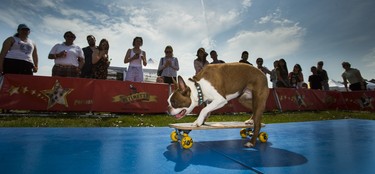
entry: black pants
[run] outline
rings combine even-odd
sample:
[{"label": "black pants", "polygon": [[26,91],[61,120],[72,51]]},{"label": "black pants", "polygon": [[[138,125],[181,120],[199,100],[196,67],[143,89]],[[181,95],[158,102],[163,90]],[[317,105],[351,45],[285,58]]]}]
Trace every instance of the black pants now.
[{"label": "black pants", "polygon": [[20,74],[33,75],[33,70],[32,72],[33,66],[34,65],[30,62],[29,62],[22,60],[13,59],[5,58],[3,64],[3,70],[4,74]]},{"label": "black pants", "polygon": [[361,89],[361,84],[359,81],[358,83],[350,84],[349,87],[350,90],[355,91],[366,90],[366,83],[362,82],[364,83],[364,89]]}]

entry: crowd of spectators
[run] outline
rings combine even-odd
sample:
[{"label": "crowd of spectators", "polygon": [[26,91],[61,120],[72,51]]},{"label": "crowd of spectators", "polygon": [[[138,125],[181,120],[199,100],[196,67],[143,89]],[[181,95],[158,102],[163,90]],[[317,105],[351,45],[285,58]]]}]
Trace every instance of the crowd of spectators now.
[{"label": "crowd of spectators", "polygon": [[[77,45],[74,44],[76,37],[72,31],[68,31],[63,34],[64,42],[55,44],[49,52],[48,58],[54,60],[54,65],[52,69],[52,76],[69,77],[76,77],[102,79],[107,79],[109,64],[110,66],[109,51],[109,43],[107,39],[103,38],[97,47],[95,38],[92,34],[87,36],[87,40],[88,46],[82,49]],[[0,55],[0,74],[26,74],[31,75],[38,71],[38,57],[36,44],[28,37],[30,33],[30,28],[24,24],[19,24],[16,34],[7,38],[3,43]],[[327,71],[323,69],[323,61],[317,62],[317,66],[310,67],[311,74],[306,82],[304,79],[301,66],[299,64],[295,64],[291,72],[288,71],[287,62],[282,58],[273,62],[273,69],[269,70],[267,67],[263,66],[263,58],[256,58],[256,67],[264,73],[269,75],[273,88],[305,88],[325,90],[329,90]],[[147,66],[146,52],[141,49],[143,42],[142,37],[135,37],[132,44],[133,48],[128,49],[124,58],[124,63],[129,64],[125,79],[124,81],[143,82],[143,66]],[[173,54],[173,46],[167,45],[164,51],[165,55],[159,61],[157,82],[172,84],[176,78],[179,67],[178,59]],[[366,82],[358,69],[352,68],[350,62],[343,62],[342,66],[344,70],[342,74],[343,83],[347,91],[366,90]],[[207,60],[208,53],[203,48],[199,48],[196,53],[196,58],[193,62],[195,74],[199,73],[206,65],[211,64],[225,63],[225,61],[218,59],[218,53],[214,50],[210,51],[211,63]],[[249,55],[249,51],[243,51],[241,55],[240,63],[245,63],[254,66],[248,61]]]}]

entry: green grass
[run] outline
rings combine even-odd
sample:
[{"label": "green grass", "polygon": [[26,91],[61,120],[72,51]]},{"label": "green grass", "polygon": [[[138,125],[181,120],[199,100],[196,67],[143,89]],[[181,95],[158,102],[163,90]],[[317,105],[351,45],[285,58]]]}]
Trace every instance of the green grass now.
[{"label": "green grass", "polygon": [[[180,120],[175,120],[172,116],[164,115],[143,115],[139,114],[121,115],[117,115],[114,117],[102,116],[104,117],[97,116],[78,116],[74,114],[68,115],[58,115],[40,116],[30,113],[31,114],[13,115],[12,116],[4,115],[0,116],[0,127],[164,127],[171,123],[192,122],[198,117],[195,115],[187,116]],[[261,121],[267,124],[272,123],[298,122],[323,120],[344,119],[352,118],[357,119],[364,119],[375,120],[375,113],[365,112],[355,112],[333,111],[321,111],[317,112],[296,112],[274,113],[265,113]],[[214,115],[210,116],[209,121],[244,121],[249,118],[249,114],[242,113],[240,114]]]}]

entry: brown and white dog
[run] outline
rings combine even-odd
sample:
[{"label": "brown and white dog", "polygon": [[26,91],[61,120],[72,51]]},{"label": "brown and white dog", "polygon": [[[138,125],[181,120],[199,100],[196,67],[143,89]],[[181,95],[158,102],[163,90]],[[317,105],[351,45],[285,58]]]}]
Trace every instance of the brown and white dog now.
[{"label": "brown and white dog", "polygon": [[[193,110],[197,106],[205,102],[208,104],[203,108],[193,125],[198,126],[202,125],[211,112],[224,106],[230,100],[239,97],[239,103],[253,111],[253,116],[248,120],[244,122],[251,125],[254,121],[254,135],[258,135],[261,127],[261,118],[264,112],[269,92],[266,75],[261,71],[250,65],[242,63],[225,63],[223,64],[211,64],[207,66],[191,79],[185,82],[181,76],[178,76],[178,84],[175,83],[176,88],[175,89],[168,99],[168,113],[175,116],[178,120],[182,118]],[[252,136],[251,141],[245,144],[246,147],[255,147],[257,136]]]}]

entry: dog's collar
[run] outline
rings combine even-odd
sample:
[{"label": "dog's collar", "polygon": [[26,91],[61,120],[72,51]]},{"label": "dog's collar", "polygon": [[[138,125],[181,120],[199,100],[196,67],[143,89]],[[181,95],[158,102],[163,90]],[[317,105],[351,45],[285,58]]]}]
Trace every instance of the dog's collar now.
[{"label": "dog's collar", "polygon": [[194,84],[197,90],[198,96],[198,105],[202,105],[204,103],[203,94],[200,84],[194,80],[190,78],[188,79],[193,82],[194,82]]}]

